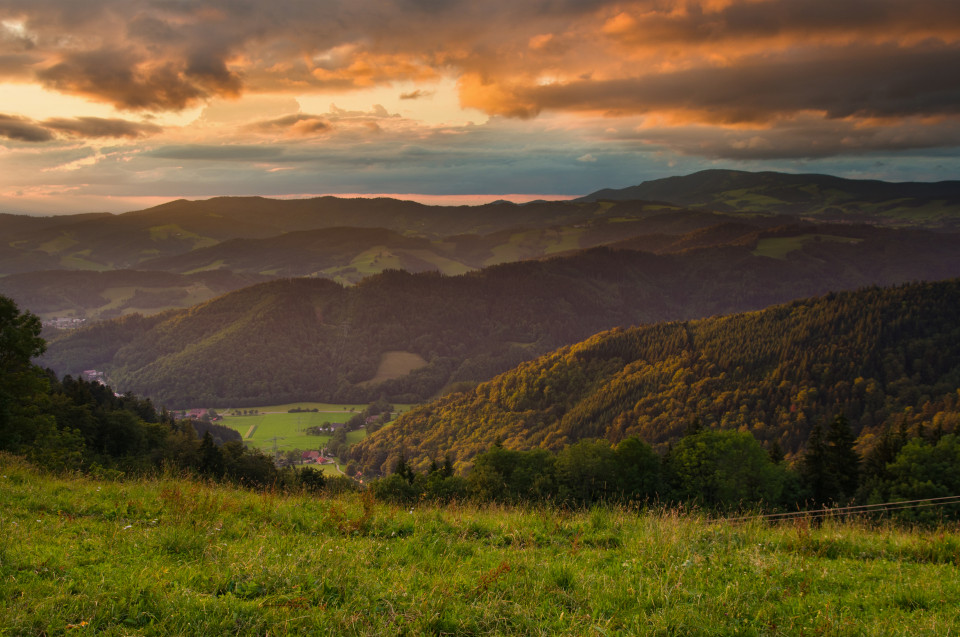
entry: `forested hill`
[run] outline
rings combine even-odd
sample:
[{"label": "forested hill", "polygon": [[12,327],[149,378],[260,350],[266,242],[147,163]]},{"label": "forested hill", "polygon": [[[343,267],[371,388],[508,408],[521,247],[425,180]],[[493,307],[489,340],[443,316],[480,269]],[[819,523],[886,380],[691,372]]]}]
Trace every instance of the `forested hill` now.
[{"label": "forested hill", "polygon": [[145,318],[135,316],[78,330],[52,341],[42,363],[65,375],[92,368],[105,370],[114,386],[148,396],[167,407],[254,405],[309,399],[365,401],[384,395],[399,403],[428,399],[450,382],[487,380],[519,363],[608,328],[745,311],[838,289],[960,276],[960,258],[952,236],[920,232],[892,243],[882,238],[894,232],[874,229],[856,238],[819,234],[807,227],[800,235],[774,236],[746,245],[731,245],[660,255],[628,250],[595,249],[566,257],[501,265],[455,277],[388,271],[347,288],[329,281],[310,279],[273,282],[245,289],[193,308]]},{"label": "forested hill", "polygon": [[354,458],[369,471],[389,470],[402,449],[410,463],[421,468],[447,454],[461,464],[498,442],[508,449],[543,447],[556,450],[578,439],[599,437],[617,441],[632,435],[661,446],[679,437],[696,420],[705,427],[749,431],[766,446],[776,442],[788,453],[796,453],[807,439],[812,422],[826,422],[841,412],[849,419],[863,446],[887,428],[955,430],[960,420],[960,280],[835,294],[745,314],[687,322],[674,322],[610,331],[524,364],[468,392],[454,394],[410,412],[353,448]]},{"label": "forested hill", "polygon": [[875,180],[854,180],[816,174],[790,174],[774,172],[751,172],[713,169],[686,175],[648,181],[628,188],[599,190],[576,201],[585,202],[640,200],[668,202],[675,205],[722,211],[769,213],[816,217],[822,219],[914,226],[960,228],[960,181],[891,183]]}]

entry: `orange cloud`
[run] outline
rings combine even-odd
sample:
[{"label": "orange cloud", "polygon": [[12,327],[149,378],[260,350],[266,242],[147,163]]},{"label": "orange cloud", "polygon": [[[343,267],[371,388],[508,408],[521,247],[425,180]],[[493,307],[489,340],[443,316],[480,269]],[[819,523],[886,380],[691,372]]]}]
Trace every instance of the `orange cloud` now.
[{"label": "orange cloud", "polygon": [[255,123],[247,126],[248,130],[265,133],[278,133],[290,137],[311,137],[328,133],[332,130],[331,124],[324,118],[319,116],[300,113],[279,118]]},{"label": "orange cloud", "polygon": [[[546,112],[660,117],[665,126],[701,125],[762,129],[795,116],[819,117],[825,131],[837,119],[911,120],[911,127],[936,127],[929,118],[956,116],[960,110],[960,74],[949,72],[960,64],[960,3],[952,0],[553,0],[549,3],[508,0],[360,0],[328,6],[294,0],[199,0],[187,4],[156,0],[104,0],[88,4],[67,0],[6,0],[0,14],[0,79],[31,77],[48,88],[109,103],[123,110],[178,111],[220,97],[237,97],[249,92],[302,94],[363,89],[402,81],[427,82],[456,77],[461,105],[498,116],[530,119]],[[323,121],[301,119],[272,131],[301,136],[324,134]],[[9,135],[43,135],[17,122],[7,122]],[[762,141],[738,139],[737,145],[758,148]]]}]

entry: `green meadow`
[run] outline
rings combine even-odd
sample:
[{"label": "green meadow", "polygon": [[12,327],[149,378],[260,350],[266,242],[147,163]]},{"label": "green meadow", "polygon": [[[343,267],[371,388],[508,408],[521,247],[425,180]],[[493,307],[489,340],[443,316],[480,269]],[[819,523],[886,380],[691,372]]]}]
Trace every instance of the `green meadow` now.
[{"label": "green meadow", "polygon": [[[318,450],[324,446],[331,436],[316,436],[305,433],[308,427],[321,426],[325,423],[343,423],[364,410],[367,405],[363,404],[350,405],[304,402],[261,407],[217,410],[224,417],[220,423],[237,431],[249,445],[267,452],[293,450]],[[347,433],[347,442],[352,445],[366,436],[365,428]],[[311,410],[317,408],[317,412],[288,413],[293,408]],[[402,412],[409,409],[410,405],[399,405],[394,408]],[[253,411],[255,415],[238,415]]]},{"label": "green meadow", "polygon": [[0,600],[0,634],[9,635],[769,635],[951,635],[960,632],[960,535],[956,527],[913,529],[855,521],[774,525],[759,521],[738,524],[682,510],[598,508],[587,511],[469,505],[401,507],[373,501],[367,494],[325,495],[261,493],[167,477],[110,482],[40,474],[18,458],[0,454]]},{"label": "green meadow", "polygon": [[862,239],[822,234],[806,234],[789,237],[778,237],[764,238],[759,240],[753,252],[754,256],[763,256],[780,259],[785,259],[789,253],[803,248],[804,244],[812,240],[851,244],[860,243]]}]

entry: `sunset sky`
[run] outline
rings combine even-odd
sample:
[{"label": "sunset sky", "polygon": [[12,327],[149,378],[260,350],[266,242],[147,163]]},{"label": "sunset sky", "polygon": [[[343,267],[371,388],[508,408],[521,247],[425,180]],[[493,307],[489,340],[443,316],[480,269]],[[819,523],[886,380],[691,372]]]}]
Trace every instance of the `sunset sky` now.
[{"label": "sunset sky", "polygon": [[476,201],[509,195],[570,196],[713,167],[829,173],[846,177],[928,181],[959,178],[960,130],[960,1],[947,0],[469,0],[1,0],[0,10],[0,212],[130,211],[174,198],[225,195],[303,196],[316,194],[385,193],[433,202]]}]

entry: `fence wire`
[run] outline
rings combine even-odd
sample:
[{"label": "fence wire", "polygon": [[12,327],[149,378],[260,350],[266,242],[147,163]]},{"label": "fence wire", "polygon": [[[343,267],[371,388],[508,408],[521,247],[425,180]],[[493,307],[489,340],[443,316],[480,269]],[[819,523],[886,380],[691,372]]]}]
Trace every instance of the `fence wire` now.
[{"label": "fence wire", "polygon": [[836,516],[844,516],[871,513],[880,513],[908,509],[960,504],[960,495],[931,498],[861,505],[786,512],[743,516],[725,519],[729,522],[742,522],[758,520],[777,521],[796,519],[812,519]]}]

